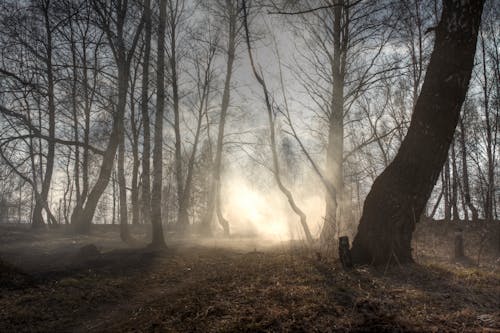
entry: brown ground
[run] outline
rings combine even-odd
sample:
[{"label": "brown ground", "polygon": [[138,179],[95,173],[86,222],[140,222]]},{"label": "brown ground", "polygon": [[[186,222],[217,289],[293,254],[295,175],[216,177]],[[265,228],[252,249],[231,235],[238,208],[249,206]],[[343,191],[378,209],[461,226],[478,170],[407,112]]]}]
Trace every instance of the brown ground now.
[{"label": "brown ground", "polygon": [[[17,226],[0,226],[0,257],[14,266],[0,262],[0,332],[124,332],[233,332],[290,331],[294,332],[363,331],[389,332],[398,331],[473,331],[500,332],[500,273],[498,264],[486,249],[482,251],[481,266],[477,265],[477,251],[467,251],[472,260],[459,264],[451,262],[445,253],[450,246],[449,228],[444,227],[432,233],[417,232],[415,247],[420,264],[378,269],[362,267],[347,271],[342,270],[336,262],[328,260],[300,244],[261,244],[252,239],[201,240],[195,239],[169,242],[169,249],[163,252],[150,252],[139,245],[127,248],[118,239],[118,231],[112,226],[96,228],[90,236],[73,237],[62,229],[36,232]],[[477,235],[472,232],[466,234],[466,246],[472,249]],[[96,244],[99,251],[91,248],[80,250],[85,244]],[[139,228],[135,232],[136,238],[144,237]]]}]

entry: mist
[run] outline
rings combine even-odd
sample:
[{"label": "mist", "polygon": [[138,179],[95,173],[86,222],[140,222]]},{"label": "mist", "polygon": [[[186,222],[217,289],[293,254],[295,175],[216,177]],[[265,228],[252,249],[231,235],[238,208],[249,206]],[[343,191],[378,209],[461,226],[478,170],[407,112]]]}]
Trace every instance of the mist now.
[{"label": "mist", "polygon": [[500,209],[499,127],[500,123],[500,7],[495,0],[306,0],[302,1],[220,0],[36,0],[22,1],[0,0],[0,332],[267,332],[494,331],[500,329],[499,299]]}]

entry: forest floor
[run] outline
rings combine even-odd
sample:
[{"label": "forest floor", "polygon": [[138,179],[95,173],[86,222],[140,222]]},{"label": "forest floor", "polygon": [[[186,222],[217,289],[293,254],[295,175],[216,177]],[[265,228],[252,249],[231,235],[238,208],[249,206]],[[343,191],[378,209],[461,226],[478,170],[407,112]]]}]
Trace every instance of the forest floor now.
[{"label": "forest floor", "polygon": [[[336,261],[330,260],[300,243],[263,243],[250,238],[168,240],[168,250],[153,253],[140,244],[130,247],[120,242],[118,228],[97,226],[88,236],[72,236],[63,229],[34,231],[22,226],[0,224],[0,269],[0,332],[268,332],[282,331],[303,332],[372,331],[376,332],[413,331],[431,332],[435,331],[500,332],[500,263],[485,250],[479,266],[474,254],[467,262],[454,263],[444,254],[433,253],[441,247],[451,248],[448,229],[428,235],[416,232],[418,264],[380,268],[360,267],[346,271]],[[134,233],[136,238],[146,237],[138,228]]]}]

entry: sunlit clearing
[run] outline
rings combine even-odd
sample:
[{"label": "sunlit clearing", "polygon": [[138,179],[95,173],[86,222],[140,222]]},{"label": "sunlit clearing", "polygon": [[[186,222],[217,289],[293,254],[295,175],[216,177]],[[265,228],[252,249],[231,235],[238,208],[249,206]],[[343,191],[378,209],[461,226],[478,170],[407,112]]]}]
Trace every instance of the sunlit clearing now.
[{"label": "sunlit clearing", "polygon": [[[267,191],[259,191],[243,180],[233,180],[225,189],[224,194],[225,200],[223,208],[224,213],[229,221],[231,229],[231,233],[236,236],[241,236],[256,237],[263,240],[284,241],[294,239],[303,239],[303,232],[300,225],[298,216],[293,213],[286,199],[279,190]],[[309,226],[313,234],[317,234],[320,217],[320,211],[324,208],[321,197],[309,197],[301,201],[303,210],[307,214]]]}]

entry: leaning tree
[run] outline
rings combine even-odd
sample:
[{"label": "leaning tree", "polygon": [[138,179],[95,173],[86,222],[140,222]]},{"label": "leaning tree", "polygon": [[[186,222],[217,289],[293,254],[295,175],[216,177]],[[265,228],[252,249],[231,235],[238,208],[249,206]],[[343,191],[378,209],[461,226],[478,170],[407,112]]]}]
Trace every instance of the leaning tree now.
[{"label": "leaning tree", "polygon": [[375,181],[365,201],[357,235],[353,241],[352,252],[353,261],[362,264],[408,263],[413,261],[411,253],[411,241],[416,222],[420,217],[446,159],[470,80],[484,0],[444,0],[440,22],[434,29],[435,43],[421,91],[416,103],[408,131],[397,154],[392,162]]}]

